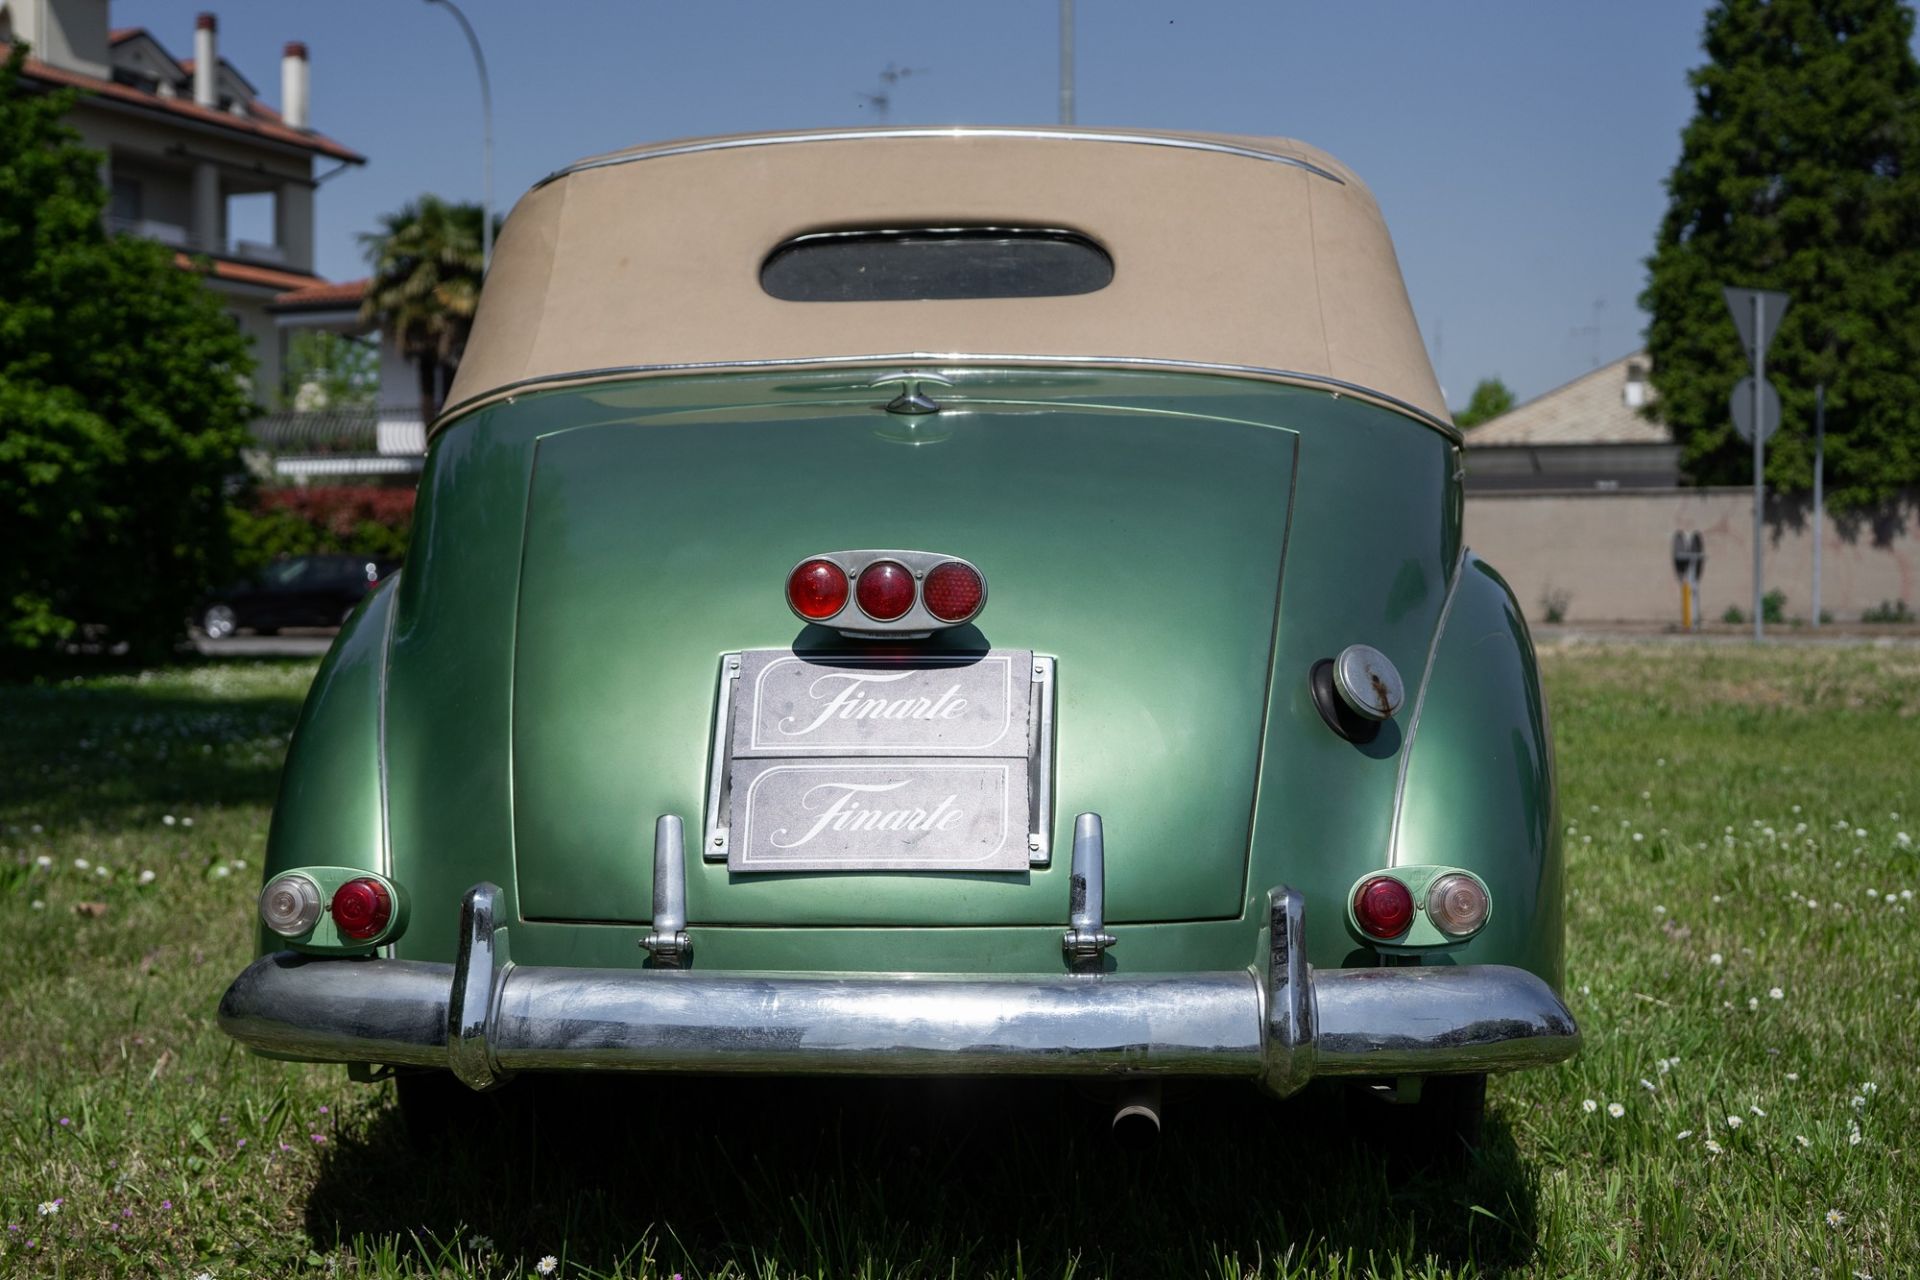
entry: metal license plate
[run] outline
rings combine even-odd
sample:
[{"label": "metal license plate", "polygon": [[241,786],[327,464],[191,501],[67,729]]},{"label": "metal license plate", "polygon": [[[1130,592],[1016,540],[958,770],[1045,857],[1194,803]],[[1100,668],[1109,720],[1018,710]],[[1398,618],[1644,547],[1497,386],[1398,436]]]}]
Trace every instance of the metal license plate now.
[{"label": "metal license plate", "polygon": [[736,703],[731,753],[734,759],[817,756],[847,757],[968,756],[1023,759],[1029,755],[1029,712],[1034,666],[1031,652],[995,650],[982,655],[929,655],[893,659],[808,656],[762,649],[744,653]]},{"label": "metal license plate", "polygon": [[1028,868],[1028,761],[1013,759],[846,760],[739,760],[732,777],[730,871],[903,870],[1023,871]]}]

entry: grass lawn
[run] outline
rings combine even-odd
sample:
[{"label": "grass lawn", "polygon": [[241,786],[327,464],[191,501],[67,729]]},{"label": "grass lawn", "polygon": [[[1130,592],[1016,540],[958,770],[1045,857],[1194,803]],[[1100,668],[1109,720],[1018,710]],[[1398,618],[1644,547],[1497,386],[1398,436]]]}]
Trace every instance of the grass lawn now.
[{"label": "grass lawn", "polygon": [[312,664],[240,663],[0,692],[0,1275],[525,1276],[551,1253],[561,1276],[1032,1276],[1905,1275],[1920,1271],[1920,902],[1920,649],[1573,646],[1543,654],[1556,730],[1569,860],[1569,996],[1588,1036],[1584,1053],[1563,1068],[1495,1080],[1483,1153],[1462,1172],[1405,1171],[1350,1138],[1332,1094],[1275,1106],[1237,1089],[1168,1097],[1166,1139],[1143,1158],[1118,1154],[1098,1130],[1104,1114],[1069,1090],[1006,1085],[622,1081],[552,1091],[541,1107],[478,1112],[458,1147],[429,1155],[406,1141],[387,1085],[351,1085],[341,1070],[270,1063],[240,1054],[213,1025],[217,995],[250,955],[251,905],[277,770]]}]

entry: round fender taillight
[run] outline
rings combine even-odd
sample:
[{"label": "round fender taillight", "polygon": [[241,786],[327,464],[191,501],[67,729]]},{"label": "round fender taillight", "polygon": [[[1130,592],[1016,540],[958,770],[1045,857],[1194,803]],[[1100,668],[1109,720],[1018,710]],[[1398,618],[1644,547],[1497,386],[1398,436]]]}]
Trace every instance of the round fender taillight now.
[{"label": "round fender taillight", "polygon": [[821,621],[832,617],[841,611],[848,597],[848,578],[842,567],[829,560],[816,558],[802,562],[790,573],[787,590],[790,606],[801,617],[810,621]]},{"label": "round fender taillight", "polygon": [[875,560],[862,570],[855,586],[855,598],[861,610],[875,621],[891,621],[905,615],[912,606],[915,595],[914,575],[905,567],[894,560]]},{"label": "round fender taillight", "polygon": [[1414,914],[1414,902],[1410,890],[1402,882],[1387,876],[1378,876],[1364,882],[1355,893],[1354,914],[1362,929],[1371,936],[1383,940],[1391,940],[1404,934],[1411,925]]},{"label": "round fender taillight", "polygon": [[927,575],[923,593],[927,611],[942,622],[964,623],[978,612],[984,600],[984,581],[980,573],[969,565],[956,561],[948,561],[937,566]]},{"label": "round fender taillight", "polygon": [[1487,919],[1489,904],[1487,891],[1470,876],[1454,873],[1437,877],[1428,890],[1427,911],[1429,918],[1437,928],[1452,936],[1459,937],[1478,931]]},{"label": "round fender taillight", "polygon": [[310,931],[317,922],[323,908],[318,887],[312,879],[303,874],[291,873],[274,878],[263,888],[259,902],[260,917],[269,930],[283,937],[298,937]]},{"label": "round fender taillight", "polygon": [[331,911],[336,929],[344,937],[359,941],[374,938],[384,930],[392,917],[392,899],[385,885],[369,876],[348,881],[335,890],[331,903]]}]

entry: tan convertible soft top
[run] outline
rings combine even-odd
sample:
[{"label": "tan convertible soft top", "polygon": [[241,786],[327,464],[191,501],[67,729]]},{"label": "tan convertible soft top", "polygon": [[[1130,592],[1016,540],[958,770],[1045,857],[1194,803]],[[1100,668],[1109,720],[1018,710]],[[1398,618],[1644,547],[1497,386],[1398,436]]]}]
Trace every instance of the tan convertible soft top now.
[{"label": "tan convertible soft top", "polygon": [[[471,337],[441,421],[515,389],[637,373],[809,363],[901,364],[1028,361],[1127,366],[1207,366],[1351,390],[1444,425],[1448,416],[1402,283],[1391,241],[1371,194],[1341,163],[1293,140],[1134,131],[965,127],[885,129],[728,137],[649,146],[582,161],[544,181],[518,203],[500,236]],[[1055,297],[819,303],[779,300],[762,289],[761,266],[776,248],[800,234],[851,228],[892,229],[961,226],[1064,228],[1084,234],[1111,254],[1113,280],[1097,292]]]}]

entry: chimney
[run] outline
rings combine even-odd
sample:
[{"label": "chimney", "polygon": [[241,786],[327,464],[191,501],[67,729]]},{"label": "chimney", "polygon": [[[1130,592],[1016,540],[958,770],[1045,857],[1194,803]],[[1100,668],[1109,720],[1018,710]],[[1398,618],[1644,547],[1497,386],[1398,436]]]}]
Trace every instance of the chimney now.
[{"label": "chimney", "polygon": [[293,128],[306,129],[310,127],[310,70],[307,46],[303,42],[293,41],[286,44],[283,51],[281,91],[281,110],[284,123]]},{"label": "chimney", "polygon": [[218,109],[218,82],[217,19],[213,13],[203,12],[196,17],[194,81],[194,100],[198,105]]},{"label": "chimney", "polygon": [[1627,364],[1626,379],[1623,389],[1623,400],[1627,407],[1638,409],[1645,406],[1650,400],[1650,389],[1647,366],[1643,363],[1637,361]]}]

